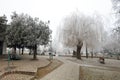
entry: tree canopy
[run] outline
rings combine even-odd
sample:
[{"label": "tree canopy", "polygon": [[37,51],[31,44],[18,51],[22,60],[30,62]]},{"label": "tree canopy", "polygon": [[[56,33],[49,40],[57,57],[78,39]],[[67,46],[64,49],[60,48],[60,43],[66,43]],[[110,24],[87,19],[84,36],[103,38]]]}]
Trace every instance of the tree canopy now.
[{"label": "tree canopy", "polygon": [[81,45],[81,49],[83,45],[81,44],[85,44],[83,43],[87,44],[87,46],[91,48],[94,48],[99,45],[102,40],[102,39],[104,28],[102,21],[100,18],[100,16],[88,16],[78,13],[73,13],[73,14],[66,17],[63,23],[63,24],[59,30],[60,30],[59,33],[59,39],[63,44],[64,45],[70,47],[75,47],[79,45]]},{"label": "tree canopy", "polygon": [[5,37],[5,33],[7,26],[7,20],[5,15],[1,16],[0,17],[0,41],[3,41]]},{"label": "tree canopy", "polygon": [[49,43],[51,36],[50,36],[52,32],[49,27],[49,23],[41,21],[41,20],[38,19],[40,18],[33,18],[30,16],[26,14],[17,14],[15,11],[11,17],[12,20],[8,28],[7,27],[6,35],[7,33],[6,38],[8,46],[15,47],[13,48],[19,47],[17,48],[25,47],[34,49],[34,53],[37,54],[36,49],[37,51],[37,46],[40,45],[47,45]]}]

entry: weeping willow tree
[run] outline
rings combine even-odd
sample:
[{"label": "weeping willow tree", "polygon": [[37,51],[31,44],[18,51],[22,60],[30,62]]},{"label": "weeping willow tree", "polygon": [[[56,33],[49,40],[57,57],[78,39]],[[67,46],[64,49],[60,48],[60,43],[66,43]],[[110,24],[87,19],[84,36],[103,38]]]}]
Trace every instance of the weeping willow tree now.
[{"label": "weeping willow tree", "polygon": [[[83,14],[78,13],[74,13],[71,15],[67,16],[64,20],[62,25],[59,29],[59,37],[60,43],[61,41],[63,45],[69,47],[76,47],[77,56],[75,56],[79,59],[81,59],[81,55],[80,53],[84,43],[85,44],[86,44],[86,50],[87,48],[88,47],[96,48],[95,47],[96,45],[100,43],[102,37],[102,33],[103,25],[100,19],[96,19],[99,17],[94,16],[92,17],[83,15]],[[87,49],[86,52],[86,57],[88,57],[88,54]]]}]

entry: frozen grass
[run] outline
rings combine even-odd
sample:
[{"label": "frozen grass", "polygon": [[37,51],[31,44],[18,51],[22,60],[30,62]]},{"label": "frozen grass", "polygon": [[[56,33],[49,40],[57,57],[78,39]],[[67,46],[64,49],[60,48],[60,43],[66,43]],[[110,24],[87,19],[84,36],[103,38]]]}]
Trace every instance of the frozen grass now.
[{"label": "frozen grass", "polygon": [[97,68],[93,67],[95,68],[91,67],[81,67],[80,65],[80,80],[120,80],[120,72],[118,71],[114,71],[108,70]]}]

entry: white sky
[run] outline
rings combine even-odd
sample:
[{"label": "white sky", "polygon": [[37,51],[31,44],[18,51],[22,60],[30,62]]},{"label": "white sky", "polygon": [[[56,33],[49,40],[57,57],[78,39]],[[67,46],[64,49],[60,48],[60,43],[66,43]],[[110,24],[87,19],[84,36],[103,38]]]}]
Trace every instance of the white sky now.
[{"label": "white sky", "polygon": [[112,6],[111,1],[112,0],[0,0],[0,15],[6,14],[5,15],[7,16],[8,20],[10,20],[10,16],[12,13],[12,12],[16,11],[18,13],[26,13],[34,17],[39,17],[41,20],[46,21],[50,20],[50,26],[53,31],[53,34],[57,26],[59,26],[59,23],[64,17],[72,12],[77,10],[86,14],[91,14],[95,12],[99,13],[107,17],[110,15]]}]

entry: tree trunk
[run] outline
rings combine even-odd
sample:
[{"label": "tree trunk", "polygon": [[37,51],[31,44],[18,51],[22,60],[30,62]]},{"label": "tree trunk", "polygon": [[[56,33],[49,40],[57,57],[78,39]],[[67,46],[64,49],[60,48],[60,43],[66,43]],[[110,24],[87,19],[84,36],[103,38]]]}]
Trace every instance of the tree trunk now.
[{"label": "tree trunk", "polygon": [[20,50],[21,50],[19,47],[19,53],[20,55]]},{"label": "tree trunk", "polygon": [[2,41],[0,41],[0,55],[2,55],[3,51],[3,46],[4,46]]},{"label": "tree trunk", "polygon": [[120,60],[119,55],[117,52],[117,60]]},{"label": "tree trunk", "polygon": [[77,57],[76,55],[77,59],[81,59],[81,52],[80,54],[81,50],[82,46],[83,46],[83,42],[79,42],[77,46]]},{"label": "tree trunk", "polygon": [[117,60],[120,60],[119,57],[120,56],[117,56]]},{"label": "tree trunk", "polygon": [[24,47],[22,47],[22,56],[24,53]]},{"label": "tree trunk", "polygon": [[73,57],[76,57],[76,51],[73,50]]},{"label": "tree trunk", "polygon": [[16,47],[14,45],[13,50],[14,48],[13,54],[16,54]]},{"label": "tree trunk", "polygon": [[80,49],[77,45],[77,59],[81,59]]},{"label": "tree trunk", "polygon": [[31,55],[31,48],[28,50],[30,50],[29,55]]},{"label": "tree trunk", "polygon": [[36,60],[37,58],[37,45],[34,46],[34,50],[33,59]]},{"label": "tree trunk", "polygon": [[93,50],[92,48],[91,57],[92,59],[93,57]]},{"label": "tree trunk", "polygon": [[71,50],[68,50],[68,54],[71,54],[70,51]]},{"label": "tree trunk", "polygon": [[87,42],[86,45],[86,58],[88,58],[88,53]]}]

